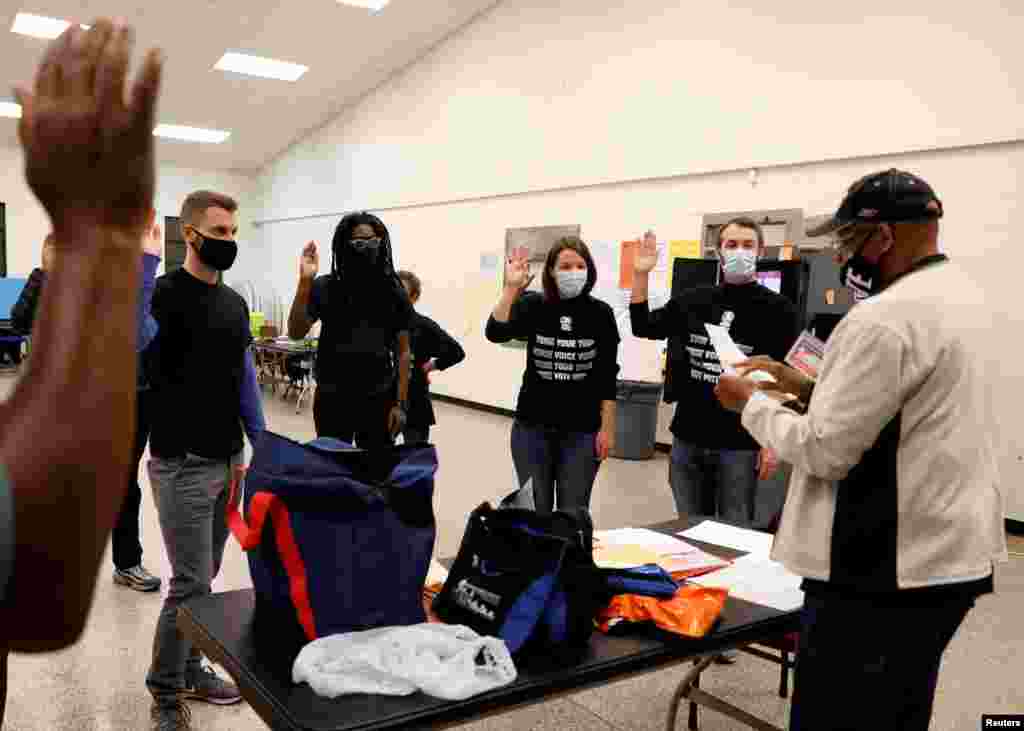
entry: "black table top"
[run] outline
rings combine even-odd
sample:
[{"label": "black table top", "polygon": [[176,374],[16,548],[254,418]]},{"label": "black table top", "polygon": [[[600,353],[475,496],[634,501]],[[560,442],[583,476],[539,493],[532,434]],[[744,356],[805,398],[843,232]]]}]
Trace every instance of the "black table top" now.
[{"label": "black table top", "polygon": [[[716,629],[700,640],[678,637],[653,629],[636,628],[627,635],[609,636],[594,632],[588,653],[577,665],[552,667],[540,659],[531,663],[516,663],[519,676],[514,684],[464,701],[444,701],[418,693],[410,696],[352,695],[331,700],[317,696],[306,684],[294,685],[291,679],[291,658],[261,657],[253,644],[252,625],[255,598],[252,589],[210,595],[187,603],[180,611],[179,622],[185,632],[212,660],[221,664],[235,679],[247,700],[271,728],[292,731],[376,731],[433,727],[473,719],[486,714],[544,699],[558,693],[583,689],[677,663],[712,652],[775,637],[798,629],[798,612],[784,612],[729,597]],[[668,533],[694,526],[700,519],[685,519],[649,527]],[[725,558],[736,558],[741,552],[691,541],[709,552]]]}]

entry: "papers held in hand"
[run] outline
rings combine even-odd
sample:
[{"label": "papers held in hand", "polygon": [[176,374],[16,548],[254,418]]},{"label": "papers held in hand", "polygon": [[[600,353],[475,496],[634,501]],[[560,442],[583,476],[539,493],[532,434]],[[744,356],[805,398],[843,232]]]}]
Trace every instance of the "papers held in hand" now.
[{"label": "papers held in hand", "polygon": [[[726,329],[722,327],[705,323],[705,327],[724,373],[735,376],[735,365],[748,359],[748,357],[735,343]],[[775,380],[769,373],[762,371],[753,371],[746,374],[745,377],[758,382],[774,382]]]}]

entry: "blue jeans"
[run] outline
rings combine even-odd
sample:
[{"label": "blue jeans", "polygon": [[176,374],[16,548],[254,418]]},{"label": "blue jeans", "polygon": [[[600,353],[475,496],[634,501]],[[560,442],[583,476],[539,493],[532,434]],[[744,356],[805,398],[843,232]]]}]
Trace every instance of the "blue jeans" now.
[{"label": "blue jeans", "polygon": [[530,426],[517,421],[513,425],[511,435],[511,451],[520,486],[532,478],[537,513],[551,513],[553,509],[568,510],[575,508],[589,509],[591,492],[600,463],[596,454],[596,432],[568,432],[551,428]]},{"label": "blue jeans", "polygon": [[718,449],[698,446],[674,438],[670,463],[670,483],[678,515],[713,515],[728,520],[744,523],[753,521],[757,483],[757,471],[758,451]]},{"label": "blue jeans", "polygon": [[905,731],[928,731],[942,654],[975,601],[971,598],[928,606],[886,607],[871,599],[850,599],[842,597],[818,597],[807,594],[803,610],[789,729],[793,731],[857,731],[874,728],[890,728]]}]

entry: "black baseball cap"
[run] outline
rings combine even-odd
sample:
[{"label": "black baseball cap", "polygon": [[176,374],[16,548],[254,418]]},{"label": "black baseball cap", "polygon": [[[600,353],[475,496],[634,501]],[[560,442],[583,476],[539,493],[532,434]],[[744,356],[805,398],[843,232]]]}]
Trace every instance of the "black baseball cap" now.
[{"label": "black baseball cap", "polygon": [[910,173],[893,168],[885,171],[871,174],[859,179],[851,186],[836,213],[823,223],[806,231],[807,237],[817,237],[831,234],[840,228],[855,223],[918,223],[943,217],[943,206],[932,188],[922,179]]}]

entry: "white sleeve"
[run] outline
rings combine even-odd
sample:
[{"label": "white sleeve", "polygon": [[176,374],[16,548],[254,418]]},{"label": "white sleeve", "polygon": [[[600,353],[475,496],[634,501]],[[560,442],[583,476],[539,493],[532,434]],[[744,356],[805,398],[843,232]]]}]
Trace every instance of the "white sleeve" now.
[{"label": "white sleeve", "polygon": [[820,379],[814,390],[806,415],[800,416],[761,393],[750,399],[742,414],[742,424],[760,444],[773,449],[780,459],[820,479],[834,481],[842,480],[875,442],[882,430],[901,409],[905,394],[903,371],[908,353],[906,345],[901,337],[884,326],[870,322],[854,322],[835,333],[825,358]]}]

